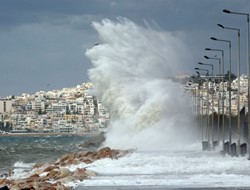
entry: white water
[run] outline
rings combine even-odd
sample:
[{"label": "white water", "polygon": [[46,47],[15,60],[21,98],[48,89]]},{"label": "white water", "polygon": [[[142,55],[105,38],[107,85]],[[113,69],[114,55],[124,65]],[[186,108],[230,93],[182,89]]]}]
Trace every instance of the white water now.
[{"label": "white water", "polygon": [[84,181],[78,185],[80,186],[155,186],[178,187],[178,188],[185,187],[191,188],[196,187],[202,188],[207,187],[250,187],[250,162],[244,157],[233,157],[220,155],[219,151],[204,152],[200,151],[200,143],[199,143],[182,148],[184,149],[175,151],[171,150],[151,151],[138,151],[130,155],[117,160],[105,159],[97,161],[89,165],[87,168],[98,173],[97,177],[93,177],[89,180]]},{"label": "white water", "polygon": [[93,47],[86,52],[87,57],[92,61],[93,68],[89,70],[89,77],[94,83],[97,96],[100,98],[111,113],[112,122],[107,135],[106,145],[115,148],[129,148],[150,149],[161,148],[162,145],[171,144],[171,146],[186,143],[188,140],[196,138],[190,110],[187,106],[187,101],[182,87],[178,84],[171,81],[169,77],[174,76],[180,71],[187,66],[189,61],[188,50],[182,42],[181,37],[176,34],[154,30],[148,27],[141,27],[126,19],[120,18],[115,22],[106,19],[99,23],[92,23],[100,37],[100,41],[99,45]]},{"label": "white water", "polygon": [[29,172],[31,169],[35,164],[36,163],[25,163],[21,161],[17,161],[16,163],[15,161],[13,168],[14,166],[13,172],[12,170],[13,174],[10,178],[11,179],[18,179],[27,177],[29,174]]}]

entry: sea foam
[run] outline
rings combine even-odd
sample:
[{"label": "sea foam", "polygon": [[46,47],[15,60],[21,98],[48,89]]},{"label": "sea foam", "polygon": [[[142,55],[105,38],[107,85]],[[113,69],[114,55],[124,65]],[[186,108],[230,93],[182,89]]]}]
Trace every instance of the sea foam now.
[{"label": "sea foam", "polygon": [[100,43],[86,51],[86,55],[91,61],[93,66],[89,71],[89,76],[91,80],[95,85],[95,93],[103,102],[110,112],[112,119],[106,140],[106,145],[116,148],[129,148],[152,149],[159,148],[170,144],[183,143],[189,139],[194,139],[193,123],[186,97],[180,84],[173,82],[170,78],[182,71],[184,71],[190,57],[187,49],[185,45],[182,41],[180,35],[164,31],[158,31],[148,27],[139,26],[127,19],[123,18],[119,18],[115,21],[104,19],[99,23],[94,21],[93,25],[100,37]]}]

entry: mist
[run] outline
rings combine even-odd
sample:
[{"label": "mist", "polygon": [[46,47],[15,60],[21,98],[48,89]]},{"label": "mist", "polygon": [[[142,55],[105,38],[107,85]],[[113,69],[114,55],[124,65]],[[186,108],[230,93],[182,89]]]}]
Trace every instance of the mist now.
[{"label": "mist", "polygon": [[95,93],[102,101],[111,114],[111,122],[109,130],[106,136],[106,140],[105,145],[115,148],[126,148],[153,149],[162,148],[168,146],[182,146],[187,143],[194,141],[195,138],[193,117],[185,94],[183,88],[180,84],[172,82],[169,77],[174,76],[182,71],[186,66],[190,58],[188,50],[186,46],[182,41],[182,36],[179,34],[156,30],[149,26],[139,26],[127,19],[123,18],[119,18],[114,21],[105,19],[100,22],[93,22],[93,26],[99,35],[99,43],[86,51],[86,56],[90,59],[93,66],[88,72],[90,80],[94,83],[95,89]]}]

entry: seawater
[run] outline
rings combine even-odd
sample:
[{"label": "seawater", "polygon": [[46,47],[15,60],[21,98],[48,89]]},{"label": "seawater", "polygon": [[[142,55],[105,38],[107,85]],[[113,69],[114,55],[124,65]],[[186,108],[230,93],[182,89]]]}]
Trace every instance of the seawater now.
[{"label": "seawater", "polygon": [[31,136],[23,135],[19,135],[17,136],[0,136],[0,174],[14,169],[17,167],[24,167],[28,164],[33,164],[37,163],[44,162],[54,161],[61,156],[67,153],[76,152],[84,149],[80,145],[84,143],[91,135],[65,135],[41,136],[35,135]]},{"label": "seawater", "polygon": [[96,190],[100,189],[179,189],[185,188],[192,189],[245,189],[249,189],[250,185],[250,163],[247,157],[233,157],[220,154],[221,147],[213,151],[201,151],[201,143],[198,142],[190,145],[183,145],[183,147],[166,147],[166,149],[156,150],[138,150],[131,154],[117,160],[105,159],[99,160],[88,165],[88,169],[95,171],[98,175],[82,182],[76,187],[77,190],[90,189]]}]

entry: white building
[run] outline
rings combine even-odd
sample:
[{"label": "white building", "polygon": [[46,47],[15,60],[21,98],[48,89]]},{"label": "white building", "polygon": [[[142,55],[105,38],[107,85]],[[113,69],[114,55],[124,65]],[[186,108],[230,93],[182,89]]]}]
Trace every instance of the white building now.
[{"label": "white building", "polygon": [[11,111],[12,109],[12,100],[2,99],[0,99],[0,113],[6,113]]},{"label": "white building", "polygon": [[95,109],[94,100],[93,96],[89,96],[89,95],[85,97],[84,106],[84,115],[86,115],[90,117],[94,116],[95,112]]},{"label": "white building", "polygon": [[68,107],[69,107],[69,112],[72,113],[76,113],[77,111],[77,104],[75,103],[70,103]]},{"label": "white building", "polygon": [[33,101],[32,102],[32,110],[36,110],[37,112],[40,111],[44,112],[45,110],[45,101],[39,98],[37,98]]},{"label": "white building", "polygon": [[45,110],[49,113],[56,114],[66,114],[68,107],[69,106],[65,103],[53,103]]}]

